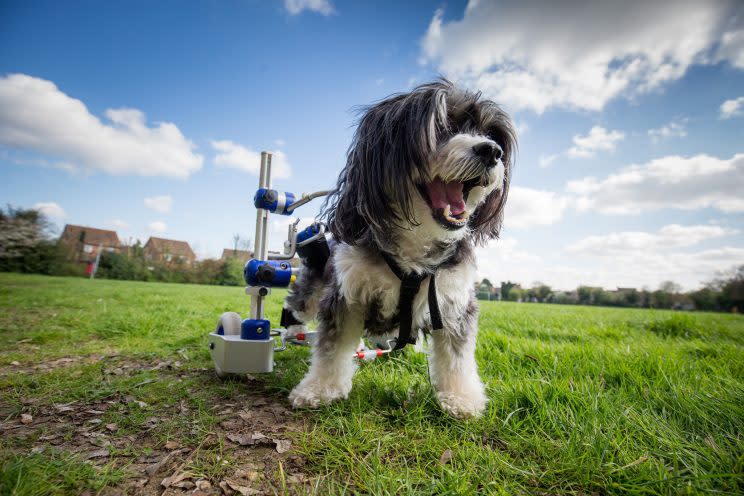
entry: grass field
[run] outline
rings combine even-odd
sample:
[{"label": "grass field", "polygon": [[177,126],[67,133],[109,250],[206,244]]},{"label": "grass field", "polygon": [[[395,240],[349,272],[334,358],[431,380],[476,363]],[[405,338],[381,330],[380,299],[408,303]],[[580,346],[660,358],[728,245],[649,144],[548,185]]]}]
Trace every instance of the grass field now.
[{"label": "grass field", "polygon": [[[428,381],[426,356],[410,352],[360,366],[350,399],[315,411],[290,411],[285,396],[307,370],[308,349],[292,349],[277,355],[275,373],[222,381],[214,376],[205,340],[221,311],[246,311],[249,302],[242,289],[0,274],[0,494],[222,494],[516,494],[742,494],[744,485],[744,317],[735,315],[482,302],[477,359],[491,401],[483,419],[454,421],[440,412]],[[269,299],[268,316],[278,323],[282,294],[278,292]]]}]

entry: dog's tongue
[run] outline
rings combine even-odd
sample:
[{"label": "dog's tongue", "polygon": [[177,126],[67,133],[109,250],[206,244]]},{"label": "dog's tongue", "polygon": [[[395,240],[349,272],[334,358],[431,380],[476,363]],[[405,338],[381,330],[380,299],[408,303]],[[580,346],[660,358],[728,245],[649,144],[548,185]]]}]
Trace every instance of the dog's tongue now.
[{"label": "dog's tongue", "polygon": [[451,215],[459,215],[465,211],[465,203],[463,197],[463,183],[459,182],[453,182],[445,183],[439,178],[437,178],[428,185],[428,191],[430,202],[435,209],[444,209],[448,204],[450,208]]}]

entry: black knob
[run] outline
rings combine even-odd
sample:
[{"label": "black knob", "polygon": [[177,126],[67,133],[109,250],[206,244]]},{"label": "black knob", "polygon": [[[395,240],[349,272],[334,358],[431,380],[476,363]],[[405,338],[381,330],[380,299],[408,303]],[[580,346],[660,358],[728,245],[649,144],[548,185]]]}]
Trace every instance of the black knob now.
[{"label": "black knob", "polygon": [[259,281],[265,282],[269,282],[273,281],[275,273],[275,268],[268,264],[264,264],[258,268],[257,273],[257,277]]}]

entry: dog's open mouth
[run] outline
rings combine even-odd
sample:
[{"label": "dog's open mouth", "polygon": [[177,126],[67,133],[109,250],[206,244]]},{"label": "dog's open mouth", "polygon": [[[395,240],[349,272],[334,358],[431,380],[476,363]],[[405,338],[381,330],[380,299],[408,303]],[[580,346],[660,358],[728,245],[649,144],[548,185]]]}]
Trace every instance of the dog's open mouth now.
[{"label": "dog's open mouth", "polygon": [[468,195],[471,189],[479,183],[479,178],[463,181],[454,181],[446,182],[438,177],[431,182],[421,187],[422,194],[428,201],[434,219],[441,225],[447,229],[454,230],[464,227],[467,223],[470,213],[467,209],[466,203]]}]

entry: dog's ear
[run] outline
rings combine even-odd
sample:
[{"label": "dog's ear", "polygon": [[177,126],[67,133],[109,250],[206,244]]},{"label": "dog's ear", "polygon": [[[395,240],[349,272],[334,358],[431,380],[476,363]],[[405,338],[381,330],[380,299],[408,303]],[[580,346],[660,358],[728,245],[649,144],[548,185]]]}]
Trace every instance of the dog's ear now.
[{"label": "dog's ear", "polygon": [[447,93],[453,86],[446,80],[416,87],[411,93],[395,95],[362,110],[362,116],[347,155],[347,163],[340,175],[334,193],[327,199],[322,211],[331,231],[339,240],[351,245],[356,244],[370,229],[378,235],[383,235],[394,227],[409,227],[418,223],[413,210],[413,197],[417,184],[426,180],[427,162],[442,137],[447,131]]},{"label": "dog's ear", "polygon": [[487,196],[485,200],[472,214],[469,221],[473,239],[476,244],[483,244],[489,240],[499,236],[504,214],[504,209],[507,199],[513,163],[517,145],[516,132],[510,119],[507,114],[491,101],[483,101],[481,111],[482,128],[487,129],[489,137],[495,141],[501,146],[503,153],[501,160],[504,166],[503,182],[500,189],[496,189]]}]

